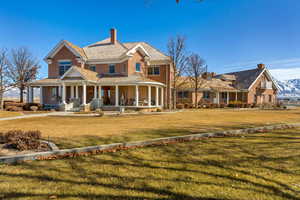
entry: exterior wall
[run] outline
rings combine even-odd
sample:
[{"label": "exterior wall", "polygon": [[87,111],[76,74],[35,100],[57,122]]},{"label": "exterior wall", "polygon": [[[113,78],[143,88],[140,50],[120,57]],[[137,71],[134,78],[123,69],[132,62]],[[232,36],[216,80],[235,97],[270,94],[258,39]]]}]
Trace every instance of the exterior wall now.
[{"label": "exterior wall", "polygon": [[57,96],[52,96],[51,92],[52,88],[55,88],[58,95],[58,87],[52,87],[44,86],[43,89],[43,103],[46,104],[59,104],[59,98],[58,100]]},{"label": "exterior wall", "polygon": [[67,47],[63,46],[60,50],[52,59],[52,63],[48,65],[48,77],[51,78],[59,78],[59,69],[58,64],[59,60],[71,60],[72,64],[72,65],[79,66],[80,68],[81,64],[76,60],[76,57]]},{"label": "exterior wall", "polygon": [[[147,73],[147,71],[146,64],[142,55],[138,52],[136,52],[128,61],[128,75],[137,74],[135,73],[146,75]],[[136,72],[136,63],[140,63],[141,65],[141,72]]]},{"label": "exterior wall", "polygon": [[[248,102],[249,104],[258,103],[256,104],[271,103],[273,104],[277,102],[276,98],[277,92],[275,88],[271,89],[261,89],[261,82],[264,81],[270,81],[264,73],[260,78],[252,87],[248,93]],[[257,102],[255,102],[255,94],[257,97]],[[269,99],[269,95],[270,95],[272,100],[270,102]]]}]

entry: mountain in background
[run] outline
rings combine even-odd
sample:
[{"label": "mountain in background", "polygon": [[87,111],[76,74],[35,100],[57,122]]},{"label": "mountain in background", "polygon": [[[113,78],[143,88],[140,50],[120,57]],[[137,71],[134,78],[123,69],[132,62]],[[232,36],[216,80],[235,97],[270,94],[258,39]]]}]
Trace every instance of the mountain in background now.
[{"label": "mountain in background", "polygon": [[280,81],[276,80],[278,85],[280,89],[278,97],[300,97],[300,79],[292,79],[290,80]]}]

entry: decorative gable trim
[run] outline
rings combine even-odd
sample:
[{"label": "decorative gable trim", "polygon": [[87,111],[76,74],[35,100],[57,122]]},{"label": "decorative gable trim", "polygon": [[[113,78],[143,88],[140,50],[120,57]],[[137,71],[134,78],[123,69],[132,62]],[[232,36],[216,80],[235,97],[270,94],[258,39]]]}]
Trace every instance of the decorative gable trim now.
[{"label": "decorative gable trim", "polygon": [[134,56],[132,55],[138,51],[143,54],[143,55],[149,57],[150,59],[150,55],[146,50],[141,44],[139,44],[137,45],[131,49],[125,54],[128,56]]},{"label": "decorative gable trim", "polygon": [[71,78],[76,77],[80,77],[84,79],[85,80],[87,80],[85,76],[78,70],[77,69],[76,67],[72,66],[71,68],[67,70],[61,78],[61,80],[68,77],[73,77]]},{"label": "decorative gable trim", "polygon": [[81,60],[84,60],[84,58],[73,48],[64,40],[63,40],[59,42],[48,54],[44,59],[45,62],[50,63],[51,63],[51,58],[52,58],[64,47],[65,47],[72,52],[75,56]]},{"label": "decorative gable trim", "polygon": [[265,68],[253,82],[249,87],[248,89],[249,91],[260,78],[264,73],[265,73],[267,77],[271,80],[273,84],[276,88],[277,90],[281,90],[280,89],[278,85],[274,79],[273,79],[271,74],[267,68]]}]

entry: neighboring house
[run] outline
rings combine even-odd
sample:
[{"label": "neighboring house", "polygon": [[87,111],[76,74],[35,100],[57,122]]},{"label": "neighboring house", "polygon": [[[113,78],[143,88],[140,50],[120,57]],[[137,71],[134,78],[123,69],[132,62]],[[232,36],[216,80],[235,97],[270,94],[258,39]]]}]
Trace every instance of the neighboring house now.
[{"label": "neighboring house", "polygon": [[171,62],[169,57],[145,42],[138,42],[122,43],[117,40],[117,33],[116,29],[111,29],[109,38],[81,48],[65,40],[58,43],[44,59],[48,64],[48,78],[35,81],[29,84],[28,100],[33,102],[33,87],[40,87],[40,100],[43,105],[59,105],[65,110],[71,110],[76,107],[90,105],[94,103],[101,107],[105,107],[113,109],[117,107],[142,108],[153,108],[168,107],[171,103]]},{"label": "neighboring house", "polygon": [[[249,70],[235,72],[217,75],[213,73],[205,73],[202,78],[198,95],[198,103],[206,104],[228,104],[232,102],[238,102],[246,104],[266,104],[264,103],[275,104],[277,101],[277,94],[279,89],[276,83],[272,78],[270,73],[264,64],[258,64],[257,68]],[[185,77],[182,85],[177,95],[177,102],[182,103],[188,103],[195,104],[195,96],[196,94],[192,85],[192,82],[188,81],[188,77]]]}]

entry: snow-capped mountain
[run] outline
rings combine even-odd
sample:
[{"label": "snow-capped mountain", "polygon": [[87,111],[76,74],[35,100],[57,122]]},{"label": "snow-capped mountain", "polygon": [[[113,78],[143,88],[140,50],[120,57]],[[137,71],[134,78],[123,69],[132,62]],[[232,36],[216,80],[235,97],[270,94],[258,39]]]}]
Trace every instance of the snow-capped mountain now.
[{"label": "snow-capped mountain", "polygon": [[279,96],[280,97],[300,97],[300,79],[290,79],[292,80],[280,81],[277,80],[277,83],[280,89]]}]

